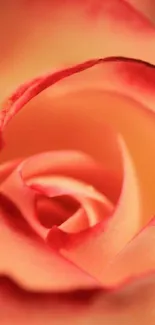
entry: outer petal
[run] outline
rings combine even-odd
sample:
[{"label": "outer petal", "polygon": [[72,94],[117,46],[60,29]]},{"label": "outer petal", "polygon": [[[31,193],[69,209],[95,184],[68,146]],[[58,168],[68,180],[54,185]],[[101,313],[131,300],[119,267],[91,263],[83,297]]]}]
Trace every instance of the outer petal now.
[{"label": "outer petal", "polygon": [[153,273],[155,269],[154,249],[155,227],[155,222],[154,218],[137,236],[132,239],[108,266],[105,270],[103,277],[104,277],[105,283],[112,285],[117,285],[120,281],[124,281],[127,279],[131,281],[134,277],[139,277],[140,275],[144,275]]},{"label": "outer petal", "polygon": [[153,22],[154,24],[155,18],[155,5],[154,0],[142,0],[144,1],[138,0],[126,0],[126,2],[127,2],[133,6],[134,8],[144,15],[149,18],[149,20]]},{"label": "outer petal", "polygon": [[135,325],[139,324],[144,325],[148,324],[154,325],[155,319],[154,311],[155,289],[155,284],[154,277],[150,277],[149,279],[142,280],[119,290],[118,292],[105,294],[105,291],[83,292],[74,292],[71,294],[67,293],[58,295],[53,294],[45,295],[28,293],[21,290],[8,281],[2,278],[1,280],[0,293],[0,317],[2,325],[21,325],[19,324],[41,325],[48,324],[61,325],[66,324],[70,325],[74,323],[75,325],[86,324],[94,325],[99,324],[106,324],[111,325],[120,324]]},{"label": "outer petal", "polygon": [[20,159],[15,159],[17,160],[10,161],[0,165],[0,182],[4,181],[7,176],[9,176],[11,173],[18,165],[21,161]]},{"label": "outer petal", "polygon": [[[29,1],[17,0],[14,2],[7,0],[1,4],[1,11],[0,15],[1,27],[0,31],[1,52],[0,61],[1,75],[0,94],[1,98],[8,94],[12,88],[27,79],[55,67],[71,64],[94,57],[101,57],[113,55],[119,55],[142,59],[153,63],[155,50],[154,45],[154,26],[136,10],[125,1],[119,0],[97,0],[75,1],[69,0],[65,1],[59,0],[41,0],[38,4],[38,1]],[[143,0],[142,4],[147,1]]]}]

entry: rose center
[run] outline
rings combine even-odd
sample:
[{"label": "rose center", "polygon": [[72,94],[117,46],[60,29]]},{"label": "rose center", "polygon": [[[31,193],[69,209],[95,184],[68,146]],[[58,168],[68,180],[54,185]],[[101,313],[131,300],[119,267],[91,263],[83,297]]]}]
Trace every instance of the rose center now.
[{"label": "rose center", "polygon": [[80,207],[80,205],[76,200],[71,197],[67,195],[64,195],[52,198],[48,198],[44,196],[38,196],[36,202],[37,215],[40,223],[46,228],[50,228],[56,225],[59,226],[75,214]]}]

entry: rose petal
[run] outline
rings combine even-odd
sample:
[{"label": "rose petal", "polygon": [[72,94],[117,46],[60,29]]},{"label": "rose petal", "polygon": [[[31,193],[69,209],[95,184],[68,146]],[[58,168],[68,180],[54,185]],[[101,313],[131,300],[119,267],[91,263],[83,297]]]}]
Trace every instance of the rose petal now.
[{"label": "rose petal", "polygon": [[[133,159],[137,174],[140,180],[144,205],[145,215],[143,223],[144,225],[154,212],[155,207],[154,202],[154,191],[153,184],[155,183],[154,166],[154,157],[155,153],[153,144],[155,139],[154,126],[155,121],[154,116],[154,107],[155,99],[154,95],[155,81],[155,71],[154,66],[143,62],[126,59],[114,59],[110,62],[106,62],[102,65],[85,71],[59,83],[55,88],[55,92],[49,92],[48,96],[52,99],[55,95],[55,101],[53,100],[57,108],[63,107],[67,108],[71,115],[71,108],[74,107],[74,115],[81,111],[83,119],[92,119],[99,122],[100,116],[103,116],[103,120],[122,134],[127,144]],[[115,162],[112,158],[102,162],[111,168],[116,168],[110,164]],[[89,107],[89,117],[88,115],[86,107]],[[134,127],[136,121],[138,121],[137,128]],[[144,106],[138,106],[137,102],[141,103]],[[100,157],[97,152],[96,156],[101,160],[101,155]],[[149,166],[149,173],[145,166]],[[136,102],[130,101],[132,97]],[[138,145],[143,141],[143,146]],[[129,98],[122,97],[125,95]]]},{"label": "rose petal", "polygon": [[40,193],[46,195],[50,197],[65,195],[70,195],[74,198],[80,202],[87,214],[90,226],[92,226],[104,219],[105,216],[109,216],[110,213],[112,213],[113,207],[111,203],[104,196],[99,193],[91,186],[75,180],[70,178],[51,176],[53,177],[41,178],[42,177],[30,181],[29,185],[32,189],[36,190]]},{"label": "rose petal", "polygon": [[105,283],[108,285],[117,285],[121,281],[123,282],[127,279],[131,280],[133,278],[153,272],[154,272],[155,268],[154,248],[155,228],[154,218],[136,237],[131,240],[115,258],[106,269],[104,275],[103,275]]},{"label": "rose petal", "polygon": [[135,325],[139,324],[144,325],[148,324],[153,325],[155,320],[154,310],[155,290],[155,281],[153,276],[144,280],[141,280],[129,286],[124,287],[115,292],[106,294],[104,291],[82,291],[70,293],[50,294],[46,295],[40,294],[33,294],[22,290],[7,280],[8,279],[1,278],[0,289],[0,317],[2,325],[27,325],[28,322],[31,325],[41,325],[45,324],[49,325],[54,324],[54,325],[73,324],[77,325],[84,324],[88,324],[92,325],[97,324],[106,324],[110,325],[119,324]]},{"label": "rose petal", "polygon": [[[44,238],[47,236],[48,232],[39,222],[35,206],[36,194],[45,195],[52,197],[63,195],[65,194],[70,195],[80,203],[87,212],[88,219],[90,225],[93,225],[100,221],[100,219],[109,216],[112,210],[113,206],[109,200],[103,195],[98,192],[93,188],[91,183],[86,184],[81,181],[75,180],[68,176],[73,176],[77,175],[80,179],[80,176],[84,175],[85,168],[87,167],[87,174],[85,174],[85,179],[91,180],[89,168],[91,172],[96,167],[93,161],[86,156],[81,154],[68,152],[58,153],[47,153],[35,156],[22,162],[6,180],[6,181],[1,184],[0,188],[0,192],[12,201],[16,205],[23,215],[24,217],[36,232]],[[54,176],[42,177],[41,185],[39,182],[39,178],[33,178],[39,173],[54,173],[60,175],[62,172],[64,176]],[[101,169],[101,173],[99,173],[100,181],[101,183],[101,176],[105,176]],[[34,168],[38,162],[38,166],[34,174]],[[104,186],[104,177],[102,181]],[[76,167],[78,162],[78,169]],[[25,173],[25,179],[23,178]]]},{"label": "rose petal", "polygon": [[81,209],[78,210],[74,215],[59,226],[59,229],[61,229],[66,232],[72,233],[84,230],[89,228],[89,222],[87,214],[85,210],[81,208]]},{"label": "rose petal", "polygon": [[[61,0],[53,0],[52,3],[47,0],[28,2],[17,0],[11,4],[9,0],[2,3],[0,16],[1,26],[0,41],[1,39],[1,74],[0,95],[3,99],[10,91],[14,87],[37,74],[40,74],[54,67],[62,66],[76,63],[80,61],[95,57],[101,57],[113,55],[119,55],[142,59],[153,63],[155,50],[154,45],[154,27],[139,12],[134,10],[126,1],[118,0],[96,0],[76,1],[68,0],[64,2]],[[143,50],[147,47],[147,51]]]},{"label": "rose petal", "polygon": [[[123,249],[123,248],[133,236],[140,227],[142,211],[141,210],[141,201],[139,188],[137,182],[136,174],[133,167],[131,159],[123,142],[121,141],[122,152],[124,163],[124,181],[121,195],[115,210],[104,231],[102,222],[96,227],[83,234],[73,235],[75,236],[65,235],[61,232],[56,230],[55,228],[49,232],[47,239],[48,243],[51,247],[55,247],[55,240],[53,240],[53,232],[55,237],[59,243],[57,246],[62,255],[73,261],[82,268],[88,271],[94,276],[104,283],[104,270],[118,252]],[[89,254],[90,250],[92,254]]]},{"label": "rose petal", "polygon": [[72,264],[50,249],[42,242],[19,233],[13,228],[9,226],[7,219],[12,218],[12,216],[4,211],[1,205],[0,238],[0,249],[1,253],[0,260],[0,273],[8,276],[17,281],[23,288],[30,289],[33,291],[46,291],[44,292],[55,291],[70,290],[95,286],[96,282]]},{"label": "rose petal", "polygon": [[7,162],[3,164],[0,165],[0,182],[4,181],[11,173],[18,165],[21,161],[20,159],[15,159],[17,160]]},{"label": "rose petal", "polygon": [[143,15],[147,16],[153,23],[155,19],[154,12],[155,14],[155,5],[154,0],[142,0],[144,1],[138,0],[127,0],[128,3],[132,5],[135,9],[142,13],[143,13]]},{"label": "rose petal", "polygon": [[[122,180],[117,173],[115,173],[94,160],[93,158],[82,152],[72,150],[64,151],[54,151],[36,155],[26,161],[23,166],[22,173],[23,178],[27,181],[32,178],[40,176],[47,176],[56,175],[70,177],[83,182],[89,184],[95,188],[109,198],[112,202],[116,203],[118,199],[120,193]],[[117,148],[118,146],[116,137],[111,134],[107,134],[110,138],[109,142],[108,140],[109,146],[113,141]]]},{"label": "rose petal", "polygon": [[[52,226],[56,225],[60,226],[62,223],[66,222],[69,218],[77,213],[80,208],[80,206],[76,200],[67,195],[64,195],[50,199],[42,195],[42,196],[37,197],[36,202],[36,204],[37,216],[42,225],[47,228],[52,228]],[[87,216],[86,218],[86,229],[89,226]]]}]

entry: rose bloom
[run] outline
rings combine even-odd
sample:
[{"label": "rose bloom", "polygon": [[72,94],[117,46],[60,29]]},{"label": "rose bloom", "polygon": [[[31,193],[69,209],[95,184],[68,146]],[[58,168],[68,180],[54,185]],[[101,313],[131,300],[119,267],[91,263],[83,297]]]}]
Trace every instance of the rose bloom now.
[{"label": "rose bloom", "polygon": [[0,115],[0,139],[1,153],[0,178],[0,325],[35,325],[128,324],[155,324],[155,245],[155,222],[154,217],[155,205],[155,54],[154,1],[124,0],[90,0],[82,1],[60,0],[42,1],[6,0],[1,4],[0,21],[0,42],[1,46],[0,59],[1,74],[0,89],[1,108]]}]

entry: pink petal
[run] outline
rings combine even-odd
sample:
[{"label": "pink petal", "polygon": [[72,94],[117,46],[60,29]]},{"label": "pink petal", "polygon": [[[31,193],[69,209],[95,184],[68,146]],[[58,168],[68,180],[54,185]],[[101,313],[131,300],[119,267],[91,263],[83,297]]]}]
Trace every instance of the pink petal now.
[{"label": "pink petal", "polygon": [[[153,144],[155,140],[154,135],[154,107],[155,99],[154,95],[155,85],[155,73],[154,66],[143,62],[126,59],[115,58],[110,62],[105,61],[103,65],[87,70],[68,79],[60,82],[57,86],[57,94],[52,95],[49,91],[49,96],[51,99],[55,96],[56,100],[59,100],[58,109],[62,105],[69,108],[70,101],[70,107],[74,107],[74,112],[82,112],[83,118],[91,118],[99,123],[100,116],[103,116],[104,121],[122,134],[126,142],[132,156],[141,185],[141,189],[144,194],[145,199],[143,199],[146,211],[143,223],[144,225],[154,212],[155,207],[154,200],[154,189],[153,184],[155,183],[154,164],[155,153]],[[111,157],[105,159],[103,163],[113,169],[118,170],[116,166],[110,164],[114,162],[111,153]],[[100,155],[96,154],[97,158],[102,159],[100,150]],[[89,117],[88,117],[86,107],[89,107]],[[149,165],[149,171],[144,167]],[[135,126],[135,121],[138,121],[136,129]],[[143,106],[138,105],[139,102]],[[139,145],[143,142],[143,146]],[[104,149],[108,152],[108,148]]]},{"label": "pink petal", "polygon": [[103,275],[105,283],[109,286],[117,285],[118,283],[126,281],[127,279],[131,281],[133,278],[148,274],[152,272],[153,273],[155,269],[154,249],[155,227],[154,218],[139,234],[130,241],[108,266],[105,270],[104,275]]},{"label": "pink petal", "polygon": [[[82,178],[87,166],[87,172],[84,177],[90,182],[91,182],[90,174],[96,167],[93,161],[86,156],[81,154],[68,152],[58,153],[47,153],[35,156],[22,162],[6,180],[0,187],[0,191],[16,205],[23,215],[24,217],[36,232],[44,238],[47,236],[48,232],[39,222],[37,215],[37,211],[35,207],[36,194],[45,195],[52,197],[63,195],[69,195],[79,202],[83,207],[87,213],[89,225],[93,225],[100,221],[100,219],[109,216],[112,210],[113,206],[108,199],[93,188],[91,183],[87,185],[81,181],[75,180],[71,177],[77,176]],[[53,173],[53,176],[40,177],[40,184],[39,181],[39,177],[33,178],[39,173],[47,173],[45,174]],[[83,219],[85,229],[85,220],[81,214],[81,219]],[[37,169],[35,170],[36,163],[38,163]],[[102,169],[99,176],[102,177]],[[62,176],[55,176],[54,173],[60,175]],[[104,177],[102,181],[104,187]],[[78,162],[78,168],[76,168]],[[97,173],[96,178],[97,180]],[[100,182],[101,184],[101,177]]]},{"label": "pink petal", "polygon": [[20,159],[15,159],[17,160],[7,162],[3,164],[0,165],[0,182],[4,181],[11,173],[18,165],[21,161]]},{"label": "pink petal", "polygon": [[[89,222],[88,217],[86,211],[82,208],[78,210],[74,215],[59,226],[59,229],[61,229],[66,232],[73,233],[79,232],[89,228]],[[109,212],[108,210],[107,213]]]},{"label": "pink petal", "polygon": [[[1,253],[0,262],[0,273],[14,279],[21,287],[35,291],[43,291],[47,292],[52,291],[66,291],[76,289],[93,287],[98,284],[92,279],[72,264],[47,247],[43,242],[36,238],[34,238],[18,232],[16,228],[14,229],[9,222],[13,215],[4,210],[3,206],[1,203],[0,239],[0,249]],[[13,218],[16,218],[16,214]]]},{"label": "pink petal", "polygon": [[[114,172],[110,168],[106,168],[101,164],[97,162],[93,158],[82,152],[71,150],[57,151],[48,152],[34,156],[33,155],[32,159],[27,159],[23,166],[22,175],[25,180],[26,181],[39,176],[44,176],[59,175],[73,178],[89,184],[95,188],[109,198],[112,202],[116,203],[118,199],[120,192],[121,188],[122,174],[121,176]],[[115,135],[114,138],[111,134],[107,134],[110,138],[108,144],[110,141],[115,143],[112,145],[118,146]]]},{"label": "pink petal", "polygon": [[64,239],[64,234],[54,229],[49,232],[47,240],[51,247],[55,247],[55,242],[53,239],[53,231],[54,233],[54,238],[57,238],[57,243],[59,240],[59,244],[58,248],[62,254],[73,261],[82,268],[88,271],[94,276],[104,283],[104,270],[114,257],[126,244],[133,236],[140,227],[142,214],[141,208],[140,193],[138,185],[137,186],[136,175],[130,157],[122,141],[121,143],[124,162],[124,173],[125,173],[123,186],[120,198],[115,210],[104,231],[102,222],[96,227],[83,234],[83,233],[73,236],[65,235],[65,242]]},{"label": "pink petal", "polygon": [[22,290],[6,279],[1,277],[0,286],[0,317],[2,325],[28,325],[26,324],[34,325],[55,324],[53,325],[73,324],[77,325],[84,324],[109,324],[107,325],[120,324],[135,325],[139,324],[144,325],[148,324],[153,325],[155,321],[154,309],[155,291],[155,280],[153,276],[136,282],[129,286],[124,287],[116,292],[106,294],[104,291],[79,291],[71,293],[48,294],[30,293]]},{"label": "pink petal", "polygon": [[113,207],[111,203],[104,196],[99,193],[91,186],[75,180],[70,178],[51,176],[53,177],[41,178],[42,177],[32,180],[29,185],[32,189],[36,190],[40,193],[50,197],[65,195],[70,195],[74,198],[79,201],[79,202],[86,212],[88,217],[89,225],[92,226],[105,218],[108,214],[112,213]]},{"label": "pink petal", "polygon": [[[0,95],[3,99],[11,90],[14,87],[35,75],[43,73],[54,67],[65,66],[69,64],[73,64],[89,58],[118,55],[144,59],[150,62],[154,62],[154,28],[146,18],[137,9],[137,11],[125,1],[119,0],[97,0],[75,1],[69,0],[65,1],[59,0],[54,0],[51,2],[48,0],[34,1],[33,2],[17,0],[14,2],[7,0],[1,6],[0,18],[1,24],[0,38],[1,44],[1,49],[0,62],[1,74]],[[143,3],[150,0],[143,0],[140,7],[144,7]],[[144,51],[145,47],[148,50]]]},{"label": "pink petal", "polygon": [[154,22],[155,17],[154,13],[155,15],[155,5],[154,0],[142,0],[144,1],[138,0],[126,0],[126,2],[127,2],[133,6],[133,8],[134,8],[145,16],[149,18],[150,21]]},{"label": "pink petal", "polygon": [[[67,195],[59,196],[55,197],[51,199],[42,195],[37,197],[35,204],[37,213],[37,216],[42,225],[47,228],[51,228],[55,225],[59,226],[63,223],[67,221],[70,217],[76,214],[80,208],[80,206],[76,200]],[[86,216],[84,228],[88,228],[89,225],[87,216]]]}]

